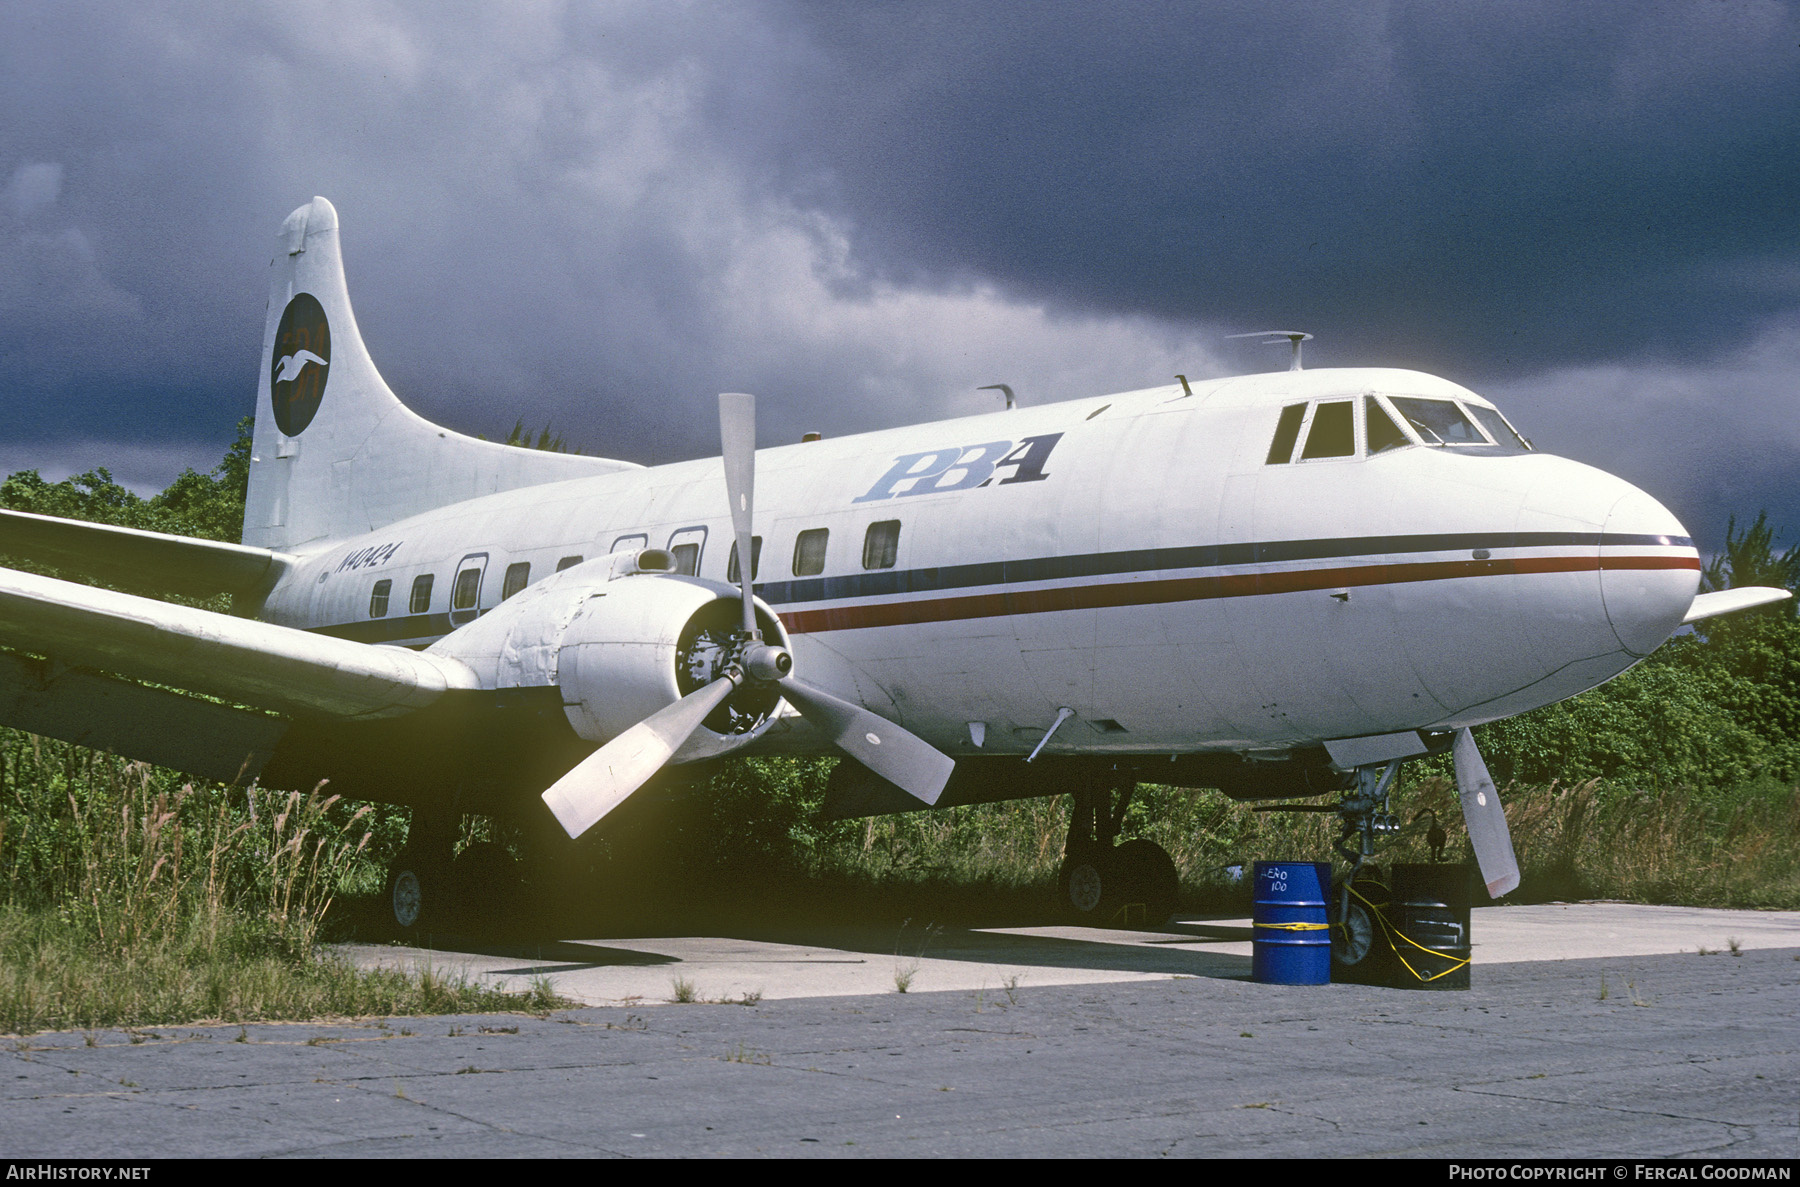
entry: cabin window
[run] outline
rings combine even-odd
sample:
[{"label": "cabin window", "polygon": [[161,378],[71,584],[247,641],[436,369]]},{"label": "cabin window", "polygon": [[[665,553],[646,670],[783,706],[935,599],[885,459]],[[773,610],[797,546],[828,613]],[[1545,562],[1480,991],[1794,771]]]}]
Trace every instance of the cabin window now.
[{"label": "cabin window", "polygon": [[829,530],[824,528],[801,531],[797,536],[794,552],[792,569],[794,576],[809,576],[821,574],[825,566]]},{"label": "cabin window", "polygon": [[1354,404],[1351,400],[1322,402],[1316,406],[1301,458],[1305,460],[1354,456],[1355,452]]},{"label": "cabin window", "polygon": [[[734,540],[729,554],[727,576],[728,583],[736,584],[740,582],[740,570],[737,544]],[[754,582],[759,573],[762,539],[759,535],[751,538],[751,577]]]},{"label": "cabin window", "polygon": [[1370,456],[1413,444],[1377,400],[1373,396],[1365,398],[1367,449]]},{"label": "cabin window", "polygon": [[580,555],[564,556],[559,559],[555,567],[555,572],[560,572],[582,563],[584,558]]},{"label": "cabin window", "polygon": [[384,617],[387,613],[392,584],[392,579],[383,579],[374,583],[369,606],[369,616],[373,618]]},{"label": "cabin window", "polygon": [[615,553],[630,550],[642,549],[648,547],[648,536],[644,534],[632,534],[616,538],[609,551]]},{"label": "cabin window", "polygon": [[482,572],[480,567],[472,567],[461,570],[457,575],[453,589],[452,604],[452,611],[463,611],[475,609],[479,595]]},{"label": "cabin window", "polygon": [[518,562],[508,566],[504,579],[501,599],[506,600],[524,589],[530,580],[530,562]]},{"label": "cabin window", "polygon": [[1303,403],[1284,407],[1267,458],[1267,464],[1284,464],[1290,462],[1307,405]]},{"label": "cabin window", "polygon": [[900,520],[889,520],[872,523],[866,532],[863,553],[863,567],[868,570],[893,568],[897,560],[897,547],[900,534]]},{"label": "cabin window", "polygon": [[1468,410],[1486,430],[1495,443],[1511,452],[1529,451],[1532,447],[1497,410],[1470,403]]},{"label": "cabin window", "polygon": [[430,609],[434,574],[424,574],[415,578],[411,588],[409,604],[409,612],[413,614],[427,613]]},{"label": "cabin window", "polygon": [[1408,421],[1427,445],[1446,445],[1455,446],[1484,445],[1488,443],[1478,428],[1472,423],[1455,402],[1448,400],[1390,396],[1393,405]]},{"label": "cabin window", "polygon": [[706,535],[706,527],[689,527],[675,531],[670,538],[667,549],[675,559],[674,571],[684,575],[694,576],[698,574],[701,562],[703,546]]}]

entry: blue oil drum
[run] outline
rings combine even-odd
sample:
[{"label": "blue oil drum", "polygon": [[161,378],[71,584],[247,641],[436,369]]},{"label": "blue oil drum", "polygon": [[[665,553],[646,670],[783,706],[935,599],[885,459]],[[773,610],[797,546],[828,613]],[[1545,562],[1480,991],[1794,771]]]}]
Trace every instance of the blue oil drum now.
[{"label": "blue oil drum", "polygon": [[1326,908],[1330,895],[1331,865],[1323,862],[1259,862],[1255,863],[1253,923],[1253,979],[1263,983],[1301,985],[1326,984],[1331,980],[1331,945]]}]

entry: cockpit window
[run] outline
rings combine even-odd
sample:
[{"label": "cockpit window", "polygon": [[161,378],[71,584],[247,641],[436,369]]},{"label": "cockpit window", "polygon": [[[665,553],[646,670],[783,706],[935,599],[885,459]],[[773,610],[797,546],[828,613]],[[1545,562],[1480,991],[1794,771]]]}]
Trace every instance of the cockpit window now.
[{"label": "cockpit window", "polygon": [[1394,449],[1410,446],[1412,442],[1396,424],[1374,396],[1365,397],[1367,446],[1368,454],[1373,455]]},{"label": "cockpit window", "polygon": [[1467,407],[1497,444],[1510,450],[1531,450],[1531,444],[1520,436],[1497,410],[1473,404]]},{"label": "cockpit window", "polygon": [[1355,452],[1354,405],[1351,400],[1321,402],[1316,407],[1301,456],[1302,460],[1353,456]]},{"label": "cockpit window", "polygon": [[1456,403],[1449,400],[1408,397],[1390,397],[1393,405],[1407,420],[1427,445],[1477,446],[1490,444]]},{"label": "cockpit window", "polygon": [[1307,405],[1300,403],[1284,407],[1265,464],[1287,464],[1291,459]]}]

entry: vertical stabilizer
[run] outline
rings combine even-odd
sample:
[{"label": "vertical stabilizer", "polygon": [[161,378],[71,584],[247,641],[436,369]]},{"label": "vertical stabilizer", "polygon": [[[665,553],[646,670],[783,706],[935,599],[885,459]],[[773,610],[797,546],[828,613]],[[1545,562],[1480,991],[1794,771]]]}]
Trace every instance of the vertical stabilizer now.
[{"label": "vertical stabilizer", "polygon": [[635,468],[627,462],[530,450],[470,438],[433,425],[404,407],[379,375],[362,341],[349,303],[340,250],[337,212],[328,200],[318,196],[285,219],[273,265],[257,403],[243,543],[279,550],[303,550],[310,544],[364,532],[413,514],[497,491]]}]

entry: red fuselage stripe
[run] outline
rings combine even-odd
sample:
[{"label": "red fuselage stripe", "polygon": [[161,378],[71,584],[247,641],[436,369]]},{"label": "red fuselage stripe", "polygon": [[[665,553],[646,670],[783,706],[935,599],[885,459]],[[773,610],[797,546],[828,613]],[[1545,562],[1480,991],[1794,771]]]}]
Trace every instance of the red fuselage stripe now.
[{"label": "red fuselage stripe", "polygon": [[1697,556],[1608,556],[1555,556],[1500,559],[1378,564],[1318,569],[1119,582],[779,612],[787,631],[798,634],[978,618],[1274,594],[1347,587],[1507,575],[1612,570],[1701,570]]}]

